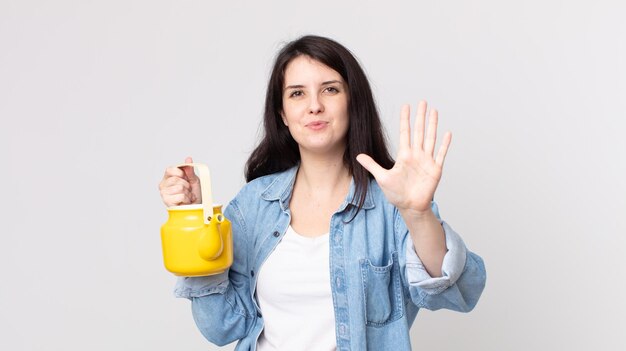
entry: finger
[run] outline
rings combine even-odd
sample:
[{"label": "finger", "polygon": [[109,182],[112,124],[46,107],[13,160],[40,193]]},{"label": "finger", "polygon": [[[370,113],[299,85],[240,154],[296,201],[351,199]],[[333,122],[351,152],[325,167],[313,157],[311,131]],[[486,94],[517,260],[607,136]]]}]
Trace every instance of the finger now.
[{"label": "finger", "polygon": [[177,206],[184,203],[184,195],[182,194],[178,194],[176,195],[162,195],[163,202],[164,202],[167,207],[170,207]]},{"label": "finger", "polygon": [[181,185],[186,189],[191,189],[191,185],[184,179],[180,177],[176,177],[174,176],[168,178],[162,182],[162,188],[166,188],[171,187],[175,185]]},{"label": "finger", "polygon": [[380,179],[386,170],[382,167],[374,160],[368,155],[364,154],[359,154],[356,158],[359,163],[377,179]]},{"label": "finger", "polygon": [[163,178],[163,181],[171,177],[176,177],[183,178],[185,174],[184,175],[184,171],[177,167],[171,166],[173,167],[170,167],[166,168]]},{"label": "finger", "polygon": [[399,151],[405,149],[410,149],[410,105],[403,105],[401,112],[400,121],[400,130]]},{"label": "finger", "polygon": [[168,201],[171,204],[176,206],[181,205],[190,204],[191,202],[190,198],[185,194],[179,194],[175,195],[169,196]]},{"label": "finger", "polygon": [[166,174],[161,181],[158,186],[159,190],[162,191],[166,188],[171,186],[177,183],[178,179],[183,181],[185,180],[177,176],[169,176]]},{"label": "finger", "polygon": [[419,101],[418,105],[415,124],[414,141],[414,146],[421,150],[423,149],[424,133],[425,117],[426,113],[427,105],[426,101]]},{"label": "finger", "polygon": [[446,132],[444,135],[442,143],[437,154],[436,159],[435,161],[437,165],[442,166],[443,166],[447,152],[451,143],[452,136],[451,132]]},{"label": "finger", "polygon": [[174,184],[166,187],[162,189],[162,193],[172,195],[182,193],[191,193],[191,189],[189,185],[187,184],[189,183],[185,184],[177,183],[179,184]]},{"label": "finger", "polygon": [[438,113],[436,109],[431,109],[429,116],[428,128],[426,132],[426,136],[424,142],[424,149],[425,153],[431,157],[433,156],[436,140],[437,127],[438,121]]}]

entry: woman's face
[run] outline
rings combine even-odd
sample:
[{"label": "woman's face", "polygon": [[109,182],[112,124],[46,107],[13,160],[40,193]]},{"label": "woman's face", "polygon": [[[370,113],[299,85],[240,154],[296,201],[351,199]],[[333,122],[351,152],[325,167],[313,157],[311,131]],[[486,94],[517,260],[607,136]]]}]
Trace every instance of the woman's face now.
[{"label": "woman's face", "polygon": [[302,151],[308,151],[316,153],[323,153],[344,152],[348,127],[348,88],[339,73],[327,66],[307,56],[298,56],[286,66],[283,90],[283,104],[282,119]]}]

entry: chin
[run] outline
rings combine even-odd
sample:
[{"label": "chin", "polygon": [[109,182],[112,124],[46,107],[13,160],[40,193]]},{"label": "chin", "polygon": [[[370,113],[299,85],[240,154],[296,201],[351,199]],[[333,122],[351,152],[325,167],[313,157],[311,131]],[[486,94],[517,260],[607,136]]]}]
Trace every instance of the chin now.
[{"label": "chin", "polygon": [[345,149],[345,145],[329,144],[310,143],[304,145],[300,144],[300,150],[306,152],[317,154],[328,154],[330,155],[340,151],[342,154]]}]

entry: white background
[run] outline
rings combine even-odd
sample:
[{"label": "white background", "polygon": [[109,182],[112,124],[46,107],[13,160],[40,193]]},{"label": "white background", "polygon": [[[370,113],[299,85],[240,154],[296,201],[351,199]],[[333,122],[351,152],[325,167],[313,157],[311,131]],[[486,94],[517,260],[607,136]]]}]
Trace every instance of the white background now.
[{"label": "white background", "polygon": [[206,342],[194,326],[188,300],[172,298],[173,277],[162,266],[159,230],[167,215],[156,188],[166,166],[181,163],[188,154],[211,166],[216,200],[226,204],[243,184],[243,164],[257,141],[266,83],[273,57],[282,44],[308,32],[332,37],[352,50],[368,72],[393,149],[397,142],[400,105],[425,99],[440,110],[441,127],[454,135],[437,198],[442,215],[486,262],[488,281],[483,295],[473,313],[421,311],[411,331],[414,350],[624,350],[626,318],[626,218],[626,140],[626,5],[621,1],[412,1],[401,5],[372,1],[258,2],[164,1],[48,1],[0,0],[0,183],[2,187],[0,277],[0,350],[218,350]]}]

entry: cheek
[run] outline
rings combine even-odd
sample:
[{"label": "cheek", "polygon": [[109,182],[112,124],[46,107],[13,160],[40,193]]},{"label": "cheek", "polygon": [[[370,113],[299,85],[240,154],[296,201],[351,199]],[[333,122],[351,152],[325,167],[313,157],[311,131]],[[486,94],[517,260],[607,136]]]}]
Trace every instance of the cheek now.
[{"label": "cheek", "polygon": [[285,125],[289,125],[290,119],[291,121],[290,117],[292,114],[290,107],[291,106],[285,105],[283,105],[283,107],[282,111],[280,115],[282,120]]},{"label": "cheek", "polygon": [[303,108],[297,105],[293,104],[294,105],[285,105],[281,116],[284,122],[285,120],[287,124],[291,126],[295,126],[299,121],[303,115],[304,113],[305,115]]},{"label": "cheek", "polygon": [[349,113],[348,108],[346,105],[342,110],[341,114],[342,118],[341,119],[344,124],[347,125],[349,124]]},{"label": "cheek", "polygon": [[283,114],[282,119],[285,125],[291,128],[294,124],[295,122],[294,118],[291,115],[287,114]]}]

